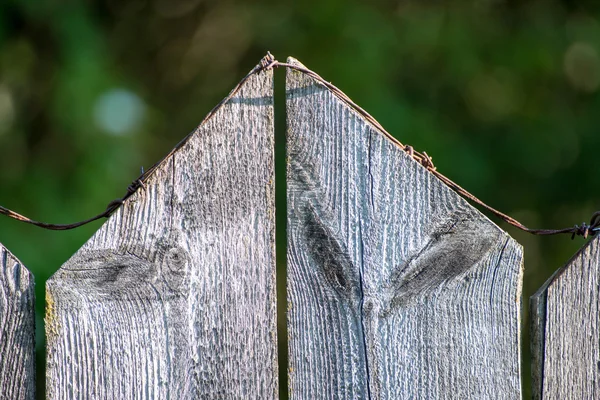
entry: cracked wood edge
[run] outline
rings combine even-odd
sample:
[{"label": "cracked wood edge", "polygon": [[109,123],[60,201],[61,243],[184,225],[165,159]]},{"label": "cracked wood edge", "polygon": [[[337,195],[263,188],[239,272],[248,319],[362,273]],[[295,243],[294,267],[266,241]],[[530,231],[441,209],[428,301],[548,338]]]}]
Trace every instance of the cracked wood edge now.
[{"label": "cracked wood edge", "polygon": [[522,248],[516,242],[436,178],[318,82],[297,71],[288,69],[287,73],[288,285],[289,389],[291,399],[325,398],[380,399],[442,398],[520,399],[520,316],[522,273]]},{"label": "cracked wood edge", "polygon": [[0,399],[22,400],[35,399],[35,316],[34,279],[32,274],[23,266],[21,262],[0,243]]},{"label": "cracked wood edge", "polygon": [[562,268],[557,271],[531,298],[532,330],[531,340],[532,348],[533,398],[538,400],[599,398],[600,394],[600,272],[600,236],[591,240]]},{"label": "cracked wood edge", "polygon": [[253,74],[237,94],[223,105],[153,172],[145,186],[130,197],[97,232],[47,283],[46,329],[48,342],[47,375],[47,398],[143,399],[164,398],[244,398],[275,399],[278,395],[275,271],[275,227],[273,129],[273,83],[272,70]]}]

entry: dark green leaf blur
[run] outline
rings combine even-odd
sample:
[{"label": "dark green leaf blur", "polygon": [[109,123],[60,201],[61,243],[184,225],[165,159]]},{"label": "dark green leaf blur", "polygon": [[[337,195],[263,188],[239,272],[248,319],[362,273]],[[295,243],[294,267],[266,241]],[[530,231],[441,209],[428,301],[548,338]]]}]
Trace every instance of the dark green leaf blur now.
[{"label": "dark green leaf blur", "polygon": [[[402,142],[430,155],[439,170],[488,204],[535,228],[562,228],[585,222],[600,205],[600,174],[595,155],[600,146],[600,9],[591,2],[522,0],[425,1],[253,1],[153,0],[23,1],[5,0],[0,7],[0,204],[35,219],[53,223],[71,223],[102,212],[110,200],[122,196],[141,168],[153,165],[198,124],[206,114],[269,50],[282,62],[290,54],[343,90]],[[42,372],[44,281],[98,229],[102,221],[68,232],[47,231],[0,216],[0,240],[36,275],[38,367]],[[527,302],[530,295],[585,242],[582,238],[530,236],[491,218],[525,246],[523,368],[525,398],[530,398]],[[283,71],[276,71],[277,95],[283,96]],[[286,161],[279,145],[277,161],[279,170]],[[278,133],[285,129],[283,118],[277,117]],[[278,244],[285,243],[284,229],[279,228]],[[38,396],[43,399],[43,379],[39,382]],[[282,271],[286,255],[277,257]],[[280,195],[278,213],[286,207]]]}]

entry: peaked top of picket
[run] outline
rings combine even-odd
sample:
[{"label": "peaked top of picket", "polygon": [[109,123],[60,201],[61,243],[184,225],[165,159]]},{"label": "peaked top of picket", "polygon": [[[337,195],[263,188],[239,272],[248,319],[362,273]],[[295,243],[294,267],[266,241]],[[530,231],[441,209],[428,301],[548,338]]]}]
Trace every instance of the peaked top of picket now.
[{"label": "peaked top of picket", "polygon": [[[299,71],[291,69],[293,73],[298,73],[299,79],[292,82],[288,82],[288,91],[314,85],[321,87],[322,89],[331,93],[339,102],[343,103],[354,116],[362,121],[374,131],[380,134],[389,142],[401,150],[414,163],[431,175],[449,191],[455,196],[458,202],[469,209],[477,215],[484,221],[490,224],[512,240],[515,241],[510,234],[500,227],[493,221],[475,207],[471,205],[468,201],[454,190],[446,183],[433,173],[421,163],[408,155],[407,146],[403,144],[395,137],[385,130],[383,126],[365,110],[352,101],[345,93],[331,85],[335,90],[330,89],[317,79]],[[288,64],[304,69],[309,69],[298,60],[292,57],[287,57]]]},{"label": "peaked top of picket", "polygon": [[0,263],[2,263],[5,267],[8,260],[10,260],[16,264],[18,264],[22,269],[26,270],[28,274],[31,274],[25,265],[5,246],[0,241]]},{"label": "peaked top of picket", "polygon": [[[227,106],[236,104],[261,107],[273,107],[273,70],[264,68],[262,61],[254,67],[230,92],[226,97],[222,100],[205,116],[197,127],[183,139],[159,161],[149,168],[135,181],[129,187],[126,194],[110,216],[96,232],[72,257],[68,259],[58,271],[64,270],[78,258],[79,254],[96,246],[95,242],[110,241],[106,235],[119,231],[116,227],[123,222],[125,215],[124,208],[129,206],[133,207],[133,203],[148,197],[146,192],[153,187],[171,179],[170,175],[173,171],[167,172],[173,159],[179,154],[185,153],[195,147],[192,143],[200,135],[208,134],[206,126],[215,123],[216,116],[223,116]],[[153,223],[155,219],[159,219],[163,217],[156,214],[151,216],[146,212],[144,219]],[[56,277],[55,273],[47,282],[52,282]],[[125,244],[121,243],[120,247],[125,248]]]},{"label": "peaked top of picket", "polygon": [[[356,103],[348,104],[348,101],[345,99],[340,97],[338,94],[326,87],[320,82],[312,77],[306,76],[307,81],[309,78],[312,84],[316,84],[323,87],[323,89],[332,92],[339,100],[348,105],[352,112],[385,137],[400,148],[404,149],[404,145],[396,138],[386,131],[381,124],[372,117],[372,122],[365,118],[359,111],[363,113],[368,114],[365,110],[359,107]],[[304,69],[308,69],[305,65],[295,58],[293,57],[288,57],[287,62],[292,65],[297,66]],[[346,95],[340,91],[345,97]]]},{"label": "peaked top of picket", "polygon": [[549,289],[558,284],[564,279],[573,279],[571,278],[564,278],[564,275],[569,273],[575,273],[574,269],[579,269],[594,268],[594,265],[588,262],[591,253],[597,254],[600,250],[600,236],[595,236],[584,244],[561,268],[557,269],[531,297],[534,301],[540,301],[547,293]]},{"label": "peaked top of picket", "polygon": [[18,262],[20,263],[18,264],[22,264],[14,254],[5,246],[4,246],[2,242],[0,242],[0,250],[2,253],[2,258],[11,258]]},{"label": "peaked top of picket", "polygon": [[34,279],[32,274],[23,263],[0,242],[0,290],[3,285],[5,285],[13,291],[19,291],[23,292],[29,289],[33,290]]},{"label": "peaked top of picket", "polygon": [[255,74],[264,74],[272,80],[273,71],[269,69],[263,69],[262,59],[255,67],[250,70],[247,74],[230,92],[226,97],[222,100],[208,113],[194,130],[186,136],[165,156],[143,174],[140,178],[143,182],[151,175],[158,166],[166,162],[172,155],[180,150],[194,135],[198,134],[200,126],[201,126],[212,118],[226,105],[239,99],[245,98],[244,93],[249,90],[248,85],[252,86],[250,89],[252,93],[257,93],[260,95],[254,98],[259,105],[272,105],[273,101],[273,94],[272,85],[255,84],[263,81],[259,80],[251,80]]}]

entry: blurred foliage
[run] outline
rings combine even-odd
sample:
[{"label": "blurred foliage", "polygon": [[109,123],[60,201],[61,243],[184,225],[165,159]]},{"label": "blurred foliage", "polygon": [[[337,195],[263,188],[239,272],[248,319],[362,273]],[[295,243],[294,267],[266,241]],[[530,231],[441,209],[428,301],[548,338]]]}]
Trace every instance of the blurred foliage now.
[{"label": "blurred foliage", "polygon": [[[346,92],[403,142],[431,154],[438,169],[481,199],[532,227],[561,228],[585,221],[599,207],[600,191],[594,153],[600,142],[596,124],[600,121],[600,9],[591,2],[487,0],[432,2],[378,0],[368,3],[341,0],[296,2],[266,1],[247,2],[196,0],[90,0],[83,2],[5,0],[0,8],[0,204],[45,222],[66,223],[84,219],[103,210],[109,201],[122,195],[141,167],[154,164],[200,122],[203,117],[269,49],[280,60],[291,54]],[[99,223],[69,232],[50,232],[4,218],[0,219],[0,240],[36,274],[39,348],[43,346],[42,318],[45,280],[99,228]],[[584,240],[570,240],[569,236],[538,238],[499,224],[525,246],[524,301],[580,247]],[[524,333],[524,377],[529,375],[528,333]],[[279,229],[279,243],[285,242],[283,229]],[[284,129],[283,120],[278,117],[278,130]],[[530,393],[528,379],[523,388]]]}]

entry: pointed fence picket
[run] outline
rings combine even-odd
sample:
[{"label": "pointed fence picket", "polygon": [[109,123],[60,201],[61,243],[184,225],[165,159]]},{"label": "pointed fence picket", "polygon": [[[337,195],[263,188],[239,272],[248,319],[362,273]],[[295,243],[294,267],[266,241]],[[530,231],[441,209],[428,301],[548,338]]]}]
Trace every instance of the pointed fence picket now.
[{"label": "pointed fence picket", "polygon": [[522,275],[522,250],[517,243],[410,157],[402,149],[314,79],[294,70],[287,70],[288,155],[288,273],[290,380],[292,398],[408,399],[413,398],[491,398],[520,399],[520,306]]},{"label": "pointed fence picket", "polygon": [[532,298],[532,350],[534,362],[532,366],[534,386],[533,391],[534,399],[544,400],[555,399],[600,399],[600,237],[596,237],[588,243],[562,268],[553,275]]},{"label": "pointed fence picket", "polygon": [[245,398],[250,395],[264,400],[278,397],[274,232],[274,179],[272,70],[251,75],[238,93],[221,107],[160,164],[141,189],[128,199],[109,220],[47,283],[48,309],[46,319],[48,349],[47,392],[49,398],[140,399]]},{"label": "pointed fence picket", "polygon": [[34,283],[33,277],[20,261],[15,257],[0,243],[0,399],[23,400],[35,399],[35,334]]},{"label": "pointed fence picket", "polygon": [[[274,123],[272,70],[255,73],[146,177],[144,187],[133,193],[87,243],[47,283],[47,399],[278,398],[278,368],[287,368],[291,399],[396,399],[423,398],[456,399],[521,399],[520,362],[520,314],[523,267],[521,246],[414,160],[391,138],[308,73],[287,69],[287,183],[287,215],[288,221],[287,324],[289,347],[288,366],[278,366],[275,284]],[[600,250],[596,237],[532,298],[535,394],[540,400],[599,397],[600,342],[598,328]],[[34,340],[33,279],[25,268],[0,244],[0,399],[32,399],[34,395]],[[303,67],[292,58],[289,63]]]}]

